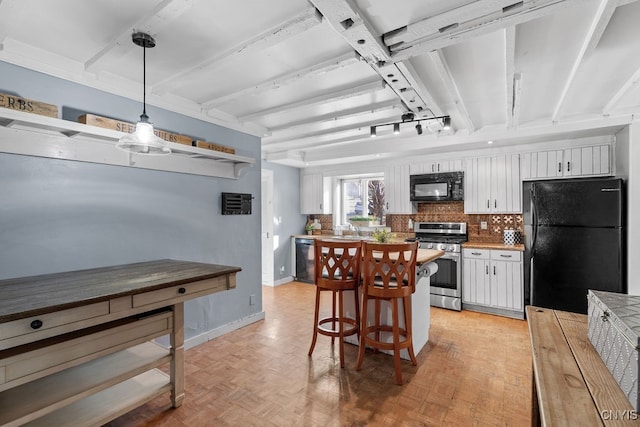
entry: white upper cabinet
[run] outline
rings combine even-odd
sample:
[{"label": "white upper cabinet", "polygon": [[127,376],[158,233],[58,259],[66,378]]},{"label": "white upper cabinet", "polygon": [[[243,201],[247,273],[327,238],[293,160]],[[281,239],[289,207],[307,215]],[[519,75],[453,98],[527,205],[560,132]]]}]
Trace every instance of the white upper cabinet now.
[{"label": "white upper cabinet", "polygon": [[465,167],[465,196],[464,209],[466,214],[501,213],[521,213],[521,184],[519,172],[519,154],[511,154],[491,157],[466,159]]},{"label": "white upper cabinet", "polygon": [[412,214],[412,205],[410,199],[410,165],[395,165],[385,168],[384,179],[385,190],[386,212],[394,214]]},{"label": "white upper cabinet", "polygon": [[521,167],[523,180],[534,179],[610,175],[612,170],[611,165],[610,145],[597,145],[595,146],[579,147],[560,150],[544,151],[525,153],[522,157],[522,162]]},{"label": "white upper cabinet", "polygon": [[325,185],[325,180],[322,174],[316,173],[312,174],[300,174],[300,212],[303,214],[331,214],[331,189],[329,185]]},{"label": "white upper cabinet", "polygon": [[438,161],[431,161],[414,164],[410,165],[410,175],[436,173],[446,172],[463,171],[463,160],[440,160]]}]

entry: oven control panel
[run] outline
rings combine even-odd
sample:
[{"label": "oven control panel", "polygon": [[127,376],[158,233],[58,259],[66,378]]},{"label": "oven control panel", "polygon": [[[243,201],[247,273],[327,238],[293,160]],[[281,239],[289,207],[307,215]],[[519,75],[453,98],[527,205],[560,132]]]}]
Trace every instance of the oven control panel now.
[{"label": "oven control panel", "polygon": [[454,252],[458,253],[461,252],[461,244],[434,243],[436,242],[420,242],[418,247],[425,249],[432,249],[441,250],[447,252]]}]

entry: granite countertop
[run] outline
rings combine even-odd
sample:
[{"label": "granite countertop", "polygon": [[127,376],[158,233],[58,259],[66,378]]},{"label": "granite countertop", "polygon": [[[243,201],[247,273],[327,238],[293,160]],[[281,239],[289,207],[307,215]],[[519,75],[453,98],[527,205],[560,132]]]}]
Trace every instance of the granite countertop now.
[{"label": "granite countertop", "polygon": [[525,248],[523,244],[510,245],[506,245],[502,243],[480,242],[466,242],[462,244],[462,248],[490,249],[501,250],[507,250],[518,251],[523,252]]}]

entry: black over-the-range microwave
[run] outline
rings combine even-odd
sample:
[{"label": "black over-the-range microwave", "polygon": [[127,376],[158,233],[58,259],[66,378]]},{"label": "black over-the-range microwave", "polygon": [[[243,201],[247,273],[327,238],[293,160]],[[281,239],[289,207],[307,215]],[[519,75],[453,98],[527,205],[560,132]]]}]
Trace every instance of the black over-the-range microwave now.
[{"label": "black over-the-range microwave", "polygon": [[452,201],[464,201],[463,180],[463,172],[459,172],[455,172],[428,174],[414,175],[410,175],[410,200],[413,202],[429,202]]}]

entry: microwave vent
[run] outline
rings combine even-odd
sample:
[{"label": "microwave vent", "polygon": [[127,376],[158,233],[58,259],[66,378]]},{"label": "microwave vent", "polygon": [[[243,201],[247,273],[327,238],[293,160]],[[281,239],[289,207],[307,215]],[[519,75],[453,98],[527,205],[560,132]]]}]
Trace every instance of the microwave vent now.
[{"label": "microwave vent", "polygon": [[251,214],[252,204],[252,200],[253,198],[251,194],[239,193],[226,193],[222,192],[222,215],[244,215]]}]

